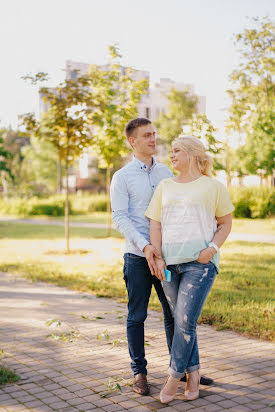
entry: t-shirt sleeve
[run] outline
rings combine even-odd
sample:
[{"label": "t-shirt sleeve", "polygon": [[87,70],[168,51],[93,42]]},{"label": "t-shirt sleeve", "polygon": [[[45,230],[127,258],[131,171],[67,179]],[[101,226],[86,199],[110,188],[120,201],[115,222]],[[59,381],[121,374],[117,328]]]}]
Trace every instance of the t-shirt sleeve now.
[{"label": "t-shirt sleeve", "polygon": [[215,216],[217,217],[221,217],[233,212],[234,211],[234,207],[231,200],[228,192],[225,186],[221,183],[218,184],[217,193],[216,205]]},{"label": "t-shirt sleeve", "polygon": [[163,189],[162,182],[161,184],[160,182],[155,191],[148,207],[146,211],[145,212],[145,216],[151,219],[155,220],[159,222],[161,221],[162,203],[162,187]]}]

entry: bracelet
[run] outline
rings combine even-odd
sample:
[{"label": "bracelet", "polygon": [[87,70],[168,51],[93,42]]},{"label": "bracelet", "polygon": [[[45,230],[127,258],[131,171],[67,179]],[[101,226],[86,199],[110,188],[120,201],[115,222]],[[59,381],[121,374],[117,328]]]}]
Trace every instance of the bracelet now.
[{"label": "bracelet", "polygon": [[208,247],[212,247],[217,251],[215,252],[219,253],[219,248],[214,242],[210,242],[208,245]]}]

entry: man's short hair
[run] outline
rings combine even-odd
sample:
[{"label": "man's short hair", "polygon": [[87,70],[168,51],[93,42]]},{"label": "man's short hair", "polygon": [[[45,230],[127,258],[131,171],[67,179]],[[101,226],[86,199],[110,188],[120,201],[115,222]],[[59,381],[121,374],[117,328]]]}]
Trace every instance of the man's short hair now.
[{"label": "man's short hair", "polygon": [[137,118],[135,119],[131,119],[133,120],[129,121],[125,128],[125,134],[128,140],[129,138],[129,137],[133,135],[134,130],[142,126],[144,126],[152,123],[151,122],[149,119],[145,118]]}]

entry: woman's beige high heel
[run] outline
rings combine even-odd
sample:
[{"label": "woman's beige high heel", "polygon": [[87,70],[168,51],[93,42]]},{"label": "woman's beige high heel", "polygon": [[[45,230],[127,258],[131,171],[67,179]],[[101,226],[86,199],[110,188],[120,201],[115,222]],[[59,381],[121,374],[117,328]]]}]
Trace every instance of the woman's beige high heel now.
[{"label": "woman's beige high heel", "polygon": [[[173,377],[169,375],[166,380],[160,392],[160,402],[164,404],[166,404],[170,402],[175,398],[177,391],[179,385],[180,379],[173,378]],[[175,390],[173,394],[169,393],[165,393],[165,388],[167,392],[168,391],[167,386],[169,380],[171,384],[173,382],[174,384],[177,383]]]},{"label": "woman's beige high heel", "polygon": [[195,391],[190,391],[189,388],[189,384],[188,386],[189,381],[190,377],[189,379],[190,374],[187,374],[187,382],[186,389],[184,393],[184,399],[189,401],[194,400],[199,398],[199,391],[200,379],[200,375],[199,370],[195,370],[197,371],[192,372],[197,374],[196,380],[197,384],[197,390]]}]

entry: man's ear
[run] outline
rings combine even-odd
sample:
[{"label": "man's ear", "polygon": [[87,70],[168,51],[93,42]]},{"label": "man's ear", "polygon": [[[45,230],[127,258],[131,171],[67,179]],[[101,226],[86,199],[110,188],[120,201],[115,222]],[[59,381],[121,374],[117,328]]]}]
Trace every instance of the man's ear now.
[{"label": "man's ear", "polygon": [[130,136],[128,140],[130,145],[131,145],[132,149],[134,147],[133,144],[135,140],[136,139],[132,136]]}]

